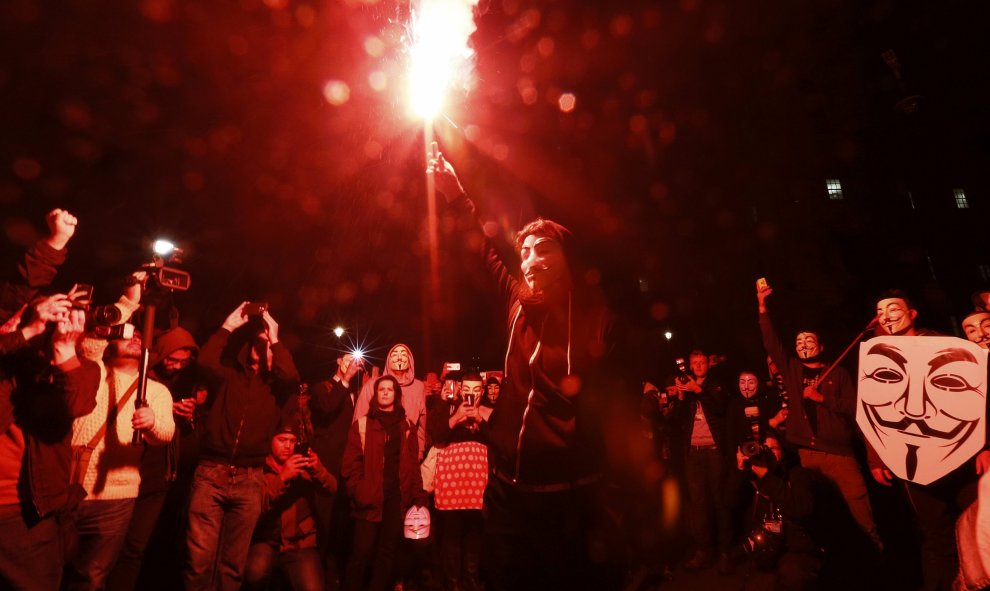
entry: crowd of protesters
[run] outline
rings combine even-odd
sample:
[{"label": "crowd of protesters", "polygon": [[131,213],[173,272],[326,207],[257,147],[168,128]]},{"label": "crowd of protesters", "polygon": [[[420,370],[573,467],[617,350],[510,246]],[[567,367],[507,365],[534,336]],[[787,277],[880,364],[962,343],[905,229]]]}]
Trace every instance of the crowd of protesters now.
[{"label": "crowd of protesters", "polygon": [[[842,366],[830,367],[817,331],[801,330],[790,348],[770,318],[771,286],[758,280],[754,309],[763,340],[752,347],[767,367],[746,367],[699,349],[688,352],[663,382],[621,378],[613,368],[612,316],[598,288],[573,280],[583,275],[570,231],[550,220],[537,220],[518,232],[519,271],[507,267],[487,239],[477,262],[490,270],[505,304],[507,345],[504,366],[493,370],[449,364],[419,380],[413,350],[401,342],[391,347],[380,370],[356,351],[340,353],[330,379],[303,384],[272,311],[244,301],[202,345],[177,324],[155,334],[144,372],[142,334],[124,329],[132,316],[140,316],[149,278],[135,272],[105,325],[96,326],[86,290],[47,292],[79,222],[68,212],[55,209],[47,218],[50,234],[25,252],[0,290],[0,589],[396,589],[494,590],[649,588],[678,573],[715,567],[721,575],[752,566],[774,571],[779,589],[894,588],[950,589],[959,570],[954,521],[975,498],[977,478],[990,468],[987,449],[936,484],[904,486],[918,531],[919,576],[905,585],[890,572],[898,567],[870,497],[892,485],[893,476],[856,430],[857,383]],[[893,290],[876,300],[878,335],[923,336],[909,296]],[[437,184],[467,232],[485,233],[452,167],[439,155],[429,163]],[[990,310],[984,293],[960,326],[968,340],[990,347]]]}]

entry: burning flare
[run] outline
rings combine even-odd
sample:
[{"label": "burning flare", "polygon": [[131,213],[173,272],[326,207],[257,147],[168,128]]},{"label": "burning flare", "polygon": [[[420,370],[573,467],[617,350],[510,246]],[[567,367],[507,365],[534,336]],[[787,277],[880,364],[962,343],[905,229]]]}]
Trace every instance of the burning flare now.
[{"label": "burning flare", "polygon": [[478,0],[418,0],[414,6],[411,27],[411,43],[409,81],[409,105],[415,115],[429,121],[439,114],[443,108],[448,89],[455,84],[466,87],[472,64],[473,51],[468,45],[468,39],[476,28],[473,16],[474,8]]}]

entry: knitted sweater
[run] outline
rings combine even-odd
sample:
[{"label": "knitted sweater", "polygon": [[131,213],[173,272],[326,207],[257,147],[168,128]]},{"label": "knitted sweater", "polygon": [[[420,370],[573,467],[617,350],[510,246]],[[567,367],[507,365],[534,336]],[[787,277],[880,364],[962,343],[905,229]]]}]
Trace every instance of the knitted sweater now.
[{"label": "knitted sweater", "polygon": [[[132,446],[132,420],[135,410],[134,399],[137,395],[136,391],[108,426],[103,438],[95,444],[89,465],[82,482],[87,494],[86,500],[110,500],[134,498],[138,496],[140,481],[140,468],[143,446]],[[137,370],[109,370],[101,365],[102,379],[96,395],[96,408],[89,414],[75,420],[73,427],[72,446],[86,446],[107,420],[109,415],[117,406],[116,400],[111,403],[111,379],[114,383],[116,396],[122,398],[137,377]],[[172,397],[164,385],[148,379],[147,400],[155,415],[155,425],[145,432],[145,441],[151,445],[163,445],[171,441],[175,428],[172,412]]]}]

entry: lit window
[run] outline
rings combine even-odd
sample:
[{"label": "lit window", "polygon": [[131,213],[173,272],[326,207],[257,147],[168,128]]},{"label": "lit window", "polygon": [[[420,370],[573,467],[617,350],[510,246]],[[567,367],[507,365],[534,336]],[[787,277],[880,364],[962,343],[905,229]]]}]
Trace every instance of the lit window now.
[{"label": "lit window", "polygon": [[826,179],[826,186],[829,198],[832,200],[840,200],[844,199],[842,187],[839,179]]},{"label": "lit window", "polygon": [[968,200],[963,189],[954,189],[953,191],[956,207],[960,209],[964,209],[969,208]]}]

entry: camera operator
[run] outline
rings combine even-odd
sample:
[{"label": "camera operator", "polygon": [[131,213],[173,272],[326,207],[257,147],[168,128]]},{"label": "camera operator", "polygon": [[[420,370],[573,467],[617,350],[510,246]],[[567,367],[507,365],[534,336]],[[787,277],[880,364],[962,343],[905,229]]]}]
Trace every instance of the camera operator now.
[{"label": "camera operator", "polygon": [[868,538],[857,526],[835,487],[818,472],[787,463],[780,440],[774,433],[763,438],[762,444],[755,442],[737,449],[736,462],[738,470],[748,473],[755,491],[753,515],[755,523],[743,546],[760,568],[776,571],[775,590],[794,591],[834,589],[863,590],[881,588],[878,564],[879,554]]},{"label": "camera operator", "polygon": [[265,490],[265,508],[254,530],[245,570],[244,590],[267,589],[272,572],[277,564],[286,575],[294,591],[322,591],[324,587],[323,561],[317,546],[317,496],[321,494],[331,495],[336,491],[338,481],[323,465],[314,451],[302,441],[298,430],[299,418],[289,415],[284,415],[282,425],[271,441],[271,451],[267,457],[264,470]]},{"label": "camera operator", "polygon": [[249,302],[244,302],[228,316],[219,330],[210,337],[200,354],[200,364],[214,382],[214,394],[206,418],[199,463],[194,476],[190,499],[187,545],[188,553],[184,577],[187,590],[212,590],[218,582],[222,589],[237,589],[241,583],[251,535],[262,509],[263,495],[263,467],[271,445],[271,438],[279,424],[281,408],[288,399],[298,391],[299,375],[289,352],[279,340],[279,327],[267,309],[257,309],[261,316],[247,316]]},{"label": "camera operator", "polygon": [[756,285],[760,327],[765,348],[784,377],[787,391],[794,394],[802,391],[802,398],[789,406],[786,424],[786,435],[789,442],[796,446],[803,466],[820,471],[839,488],[857,522],[879,549],[883,545],[878,533],[862,473],[853,453],[855,430],[856,391],[848,372],[840,366],[834,367],[827,377],[820,379],[826,367],[822,359],[823,347],[817,334],[810,331],[803,331],[796,334],[794,356],[788,353],[779,338],[769,315],[766,300],[774,291],[761,278]]},{"label": "camera operator", "polygon": [[[87,355],[101,366],[104,378],[96,394],[96,409],[73,423],[72,445],[76,454],[73,478],[86,490],[86,497],[77,510],[74,533],[78,536],[78,547],[67,566],[64,590],[102,590],[124,544],[141,483],[140,467],[143,448],[130,445],[135,430],[142,430],[149,445],[164,446],[173,438],[175,425],[172,415],[172,397],[164,385],[149,378],[147,385],[147,405],[137,408],[134,402],[140,381],[139,370],[143,354],[141,334],[108,340],[89,334],[81,344]],[[142,272],[137,272],[133,283],[114,307],[120,311],[120,322],[127,321],[140,302]],[[80,450],[88,454],[88,459],[79,455]]]},{"label": "camera operator", "polygon": [[731,468],[735,444],[727,441],[726,420],[728,392],[709,371],[709,358],[703,351],[695,350],[689,356],[689,371],[679,375],[675,381],[674,389],[680,399],[674,408],[674,420],[679,426],[679,449],[684,457],[688,504],[686,508],[687,528],[696,548],[684,566],[689,570],[699,570],[708,563],[713,552],[712,531],[713,520],[717,530],[718,568],[720,574],[730,574],[733,568],[730,556],[731,532],[730,495],[727,491],[727,476]]},{"label": "camera operator", "polygon": [[[107,591],[129,591],[135,588],[142,573],[142,564],[146,548],[160,543],[170,550],[178,550],[184,531],[186,501],[198,453],[198,442],[195,427],[195,415],[199,406],[206,402],[206,379],[196,362],[199,349],[192,335],[184,328],[176,326],[155,337],[151,354],[149,377],[167,386],[172,398],[172,412],[176,426],[176,434],[167,446],[145,446],[141,462],[141,483],[127,535],[119,557],[107,581]],[[146,576],[153,579],[177,574],[181,568],[179,557],[170,554],[157,557],[154,564],[149,563]],[[181,580],[172,580],[173,585],[181,585]]]},{"label": "camera operator", "polygon": [[[101,371],[95,362],[76,356],[76,345],[85,328],[85,311],[72,309],[67,295],[59,294],[35,301],[20,325],[11,326],[0,334],[0,533],[0,588],[17,590],[58,589],[61,581],[63,561],[57,513],[79,500],[82,492],[69,488],[70,441],[73,419],[93,411]],[[39,337],[54,325],[50,343]]]},{"label": "camera operator", "polygon": [[[432,441],[443,448],[437,459],[437,474],[435,499],[441,534],[440,545],[446,588],[480,591],[482,587],[479,572],[483,528],[481,492],[487,483],[487,471],[479,461],[467,462],[466,457],[472,453],[477,457],[487,457],[486,439],[483,426],[493,410],[481,404],[485,394],[481,376],[475,372],[468,372],[461,377],[460,392],[452,392],[429,414],[428,433]],[[448,474],[445,467],[456,463],[459,469]]]}]

